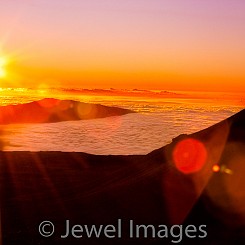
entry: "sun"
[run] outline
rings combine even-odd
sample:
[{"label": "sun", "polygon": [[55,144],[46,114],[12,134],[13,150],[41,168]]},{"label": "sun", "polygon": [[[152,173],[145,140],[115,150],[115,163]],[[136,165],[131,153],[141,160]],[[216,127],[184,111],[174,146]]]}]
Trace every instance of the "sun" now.
[{"label": "sun", "polygon": [[0,56],[0,78],[2,78],[6,76],[6,72],[7,58],[3,57]]}]

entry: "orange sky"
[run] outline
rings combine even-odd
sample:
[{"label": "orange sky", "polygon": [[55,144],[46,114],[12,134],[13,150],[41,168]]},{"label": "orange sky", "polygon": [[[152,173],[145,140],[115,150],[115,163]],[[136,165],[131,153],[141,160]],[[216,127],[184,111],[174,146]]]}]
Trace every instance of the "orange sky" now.
[{"label": "orange sky", "polygon": [[157,0],[148,1],[110,0],[58,1],[38,0],[34,3],[30,1],[23,1],[4,0],[1,2],[0,17],[0,59],[6,57],[7,63],[0,65],[0,87],[13,87],[68,86],[88,88],[132,88],[178,90],[225,91],[234,91],[245,92],[245,14],[245,2],[241,0],[228,1],[176,0],[161,1]]}]

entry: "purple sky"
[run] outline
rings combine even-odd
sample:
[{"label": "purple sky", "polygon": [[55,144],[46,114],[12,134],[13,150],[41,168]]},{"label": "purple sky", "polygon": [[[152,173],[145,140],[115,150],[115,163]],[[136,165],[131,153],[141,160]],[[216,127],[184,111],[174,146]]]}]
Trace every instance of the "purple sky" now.
[{"label": "purple sky", "polygon": [[[58,72],[67,71],[74,80],[89,80],[92,86],[98,86],[108,80],[108,86],[116,80],[120,87],[123,81],[137,85],[142,81],[148,87],[146,83],[152,77],[152,84],[156,87],[172,87],[197,86],[206,87],[205,83],[216,83],[214,89],[218,88],[223,83],[234,82],[235,90],[239,89],[244,82],[245,76],[243,64],[245,64],[245,1],[241,0],[132,0],[34,0],[1,0],[0,15],[0,54],[15,52],[21,54],[15,70],[22,69],[22,76],[26,78],[37,77],[44,79],[39,73],[41,69],[48,74],[47,79],[59,80]],[[31,67],[33,71],[29,72],[24,67]],[[200,79],[200,84],[194,83]],[[145,81],[142,77],[146,77]]]}]

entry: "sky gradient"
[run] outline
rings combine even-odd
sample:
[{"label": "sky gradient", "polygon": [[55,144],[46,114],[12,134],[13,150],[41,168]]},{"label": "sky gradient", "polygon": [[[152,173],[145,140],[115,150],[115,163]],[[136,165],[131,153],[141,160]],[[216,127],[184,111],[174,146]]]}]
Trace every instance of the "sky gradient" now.
[{"label": "sky gradient", "polygon": [[132,88],[178,90],[225,91],[234,91],[245,92],[245,1],[241,0],[139,0],[72,0],[68,1],[56,0],[1,0],[0,15],[0,61],[4,59],[0,65],[0,87],[17,87],[68,86],[88,88]]}]

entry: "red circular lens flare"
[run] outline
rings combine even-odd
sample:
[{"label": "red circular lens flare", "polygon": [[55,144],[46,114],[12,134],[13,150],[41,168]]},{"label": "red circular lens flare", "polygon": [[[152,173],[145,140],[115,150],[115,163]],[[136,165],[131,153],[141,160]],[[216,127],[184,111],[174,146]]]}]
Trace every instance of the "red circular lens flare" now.
[{"label": "red circular lens flare", "polygon": [[212,168],[213,172],[219,172],[220,170],[220,166],[216,164],[216,166],[215,164]]},{"label": "red circular lens flare", "polygon": [[196,172],[200,170],[204,165],[206,161],[207,157],[207,152],[205,147],[202,142],[199,141],[195,139],[189,138],[181,141],[177,143],[173,152],[173,159],[176,166],[178,170],[182,172],[187,174]]}]

